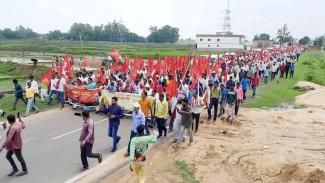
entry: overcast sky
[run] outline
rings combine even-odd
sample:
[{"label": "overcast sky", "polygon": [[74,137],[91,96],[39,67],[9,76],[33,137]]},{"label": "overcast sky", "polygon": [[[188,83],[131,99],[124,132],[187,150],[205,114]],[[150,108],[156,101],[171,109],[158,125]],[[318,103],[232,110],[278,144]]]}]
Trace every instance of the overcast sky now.
[{"label": "overcast sky", "polygon": [[[105,24],[114,20],[122,20],[129,30],[143,36],[147,36],[149,33],[148,28],[153,25],[160,27],[167,24],[178,27],[180,31],[181,38],[195,38],[195,34],[210,33],[214,33],[222,30],[222,24],[227,0],[7,0],[0,0],[0,29],[7,28],[14,28],[18,25],[22,25],[30,28],[39,33],[46,33],[50,30],[58,29],[64,32],[68,31],[70,26],[75,22],[88,23],[92,25],[96,25]],[[232,31],[236,34],[241,34],[246,35],[250,40],[255,34],[264,32],[269,34],[274,37],[279,27],[286,23],[293,36],[297,38],[307,35],[313,38],[320,35],[325,34],[325,0],[230,0],[230,6],[232,13]]]}]

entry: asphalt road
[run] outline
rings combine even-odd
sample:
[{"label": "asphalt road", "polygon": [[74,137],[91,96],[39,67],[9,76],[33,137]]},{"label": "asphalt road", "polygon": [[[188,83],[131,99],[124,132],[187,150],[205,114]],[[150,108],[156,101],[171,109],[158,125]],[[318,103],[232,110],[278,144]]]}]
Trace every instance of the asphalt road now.
[{"label": "asphalt road", "polygon": [[[7,174],[10,173],[11,169],[9,162],[5,158],[6,151],[1,152],[0,157],[0,183],[62,183],[80,174],[79,170],[82,167],[80,158],[79,137],[83,122],[81,117],[75,116],[74,117],[73,112],[68,106],[66,109],[60,110],[53,110],[33,115],[24,119],[27,128],[23,132],[23,153],[29,172],[29,174],[22,177],[7,177]],[[102,153],[104,159],[109,157],[112,153],[110,152],[112,147],[112,138],[107,136],[108,120],[103,116],[92,114],[91,115],[95,123],[95,141],[93,149],[93,152]],[[118,147],[119,148],[125,147],[127,145],[130,133],[131,125],[131,118],[121,120],[121,124],[119,130],[119,134],[122,138]],[[92,159],[88,158],[90,168],[98,164],[97,159]],[[5,131],[0,131],[0,135],[2,139],[0,143],[2,144],[5,136]],[[14,156],[14,158],[20,170],[22,168]]]}]

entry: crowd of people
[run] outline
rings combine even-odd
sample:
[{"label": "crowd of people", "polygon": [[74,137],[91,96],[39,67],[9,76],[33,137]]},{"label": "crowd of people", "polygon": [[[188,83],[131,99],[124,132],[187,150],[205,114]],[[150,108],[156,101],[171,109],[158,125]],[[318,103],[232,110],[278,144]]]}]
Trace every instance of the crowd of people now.
[{"label": "crowd of people", "polygon": [[[121,69],[117,64],[104,64],[95,71],[87,71],[83,68],[72,77],[71,70],[73,63],[71,59],[63,58],[59,70],[57,59],[54,63],[50,81],[42,80],[40,93],[38,84],[31,75],[24,91],[16,79],[12,81],[15,87],[15,98],[13,109],[15,111],[17,102],[21,100],[26,106],[25,116],[29,115],[30,109],[38,113],[39,109],[35,103],[35,97],[40,97],[43,103],[48,96],[47,103],[51,104],[53,95],[56,94],[56,100],[62,110],[66,103],[65,86],[70,85],[91,90],[97,88],[111,92],[125,92],[141,95],[141,99],[135,104],[132,114],[132,127],[126,156],[130,156],[130,162],[132,162],[131,171],[135,171],[139,182],[144,181],[144,170],[146,158],[147,144],[154,143],[157,139],[167,136],[168,132],[173,132],[174,138],[174,149],[179,149],[181,143],[189,137],[189,146],[193,141],[193,134],[199,130],[199,125],[202,121],[200,118],[202,110],[207,109],[208,117],[208,122],[215,122],[218,118],[227,120],[232,124],[240,108],[240,104],[249,97],[247,91],[252,88],[252,99],[256,96],[261,80],[266,86],[272,80],[280,78],[294,78],[295,62],[299,62],[299,57],[306,49],[295,44],[285,48],[272,49],[265,51],[237,52],[239,53],[220,55],[215,63],[210,62],[210,56],[204,58],[193,56],[188,57],[187,62],[181,63],[175,58],[175,63],[158,61],[155,66],[150,58],[145,64],[142,60],[137,60],[132,63],[125,59]],[[118,97],[113,97],[110,103],[103,102],[102,92],[99,92],[96,113],[101,113],[107,115],[109,120],[108,134],[113,140],[111,152],[116,151],[121,138],[118,134],[120,119],[124,117],[123,107],[118,104]],[[83,170],[88,169],[87,157],[97,158],[100,164],[102,160],[102,154],[91,153],[94,140],[94,125],[87,110],[83,110],[81,114],[84,122],[80,138],[81,157]],[[7,135],[7,140],[2,147],[7,149],[7,157],[14,170],[8,175],[14,175],[18,170],[11,157],[14,152],[24,168],[22,175],[28,173],[21,154],[21,146],[14,147],[8,144],[15,143],[16,138]],[[16,128],[9,128],[10,134],[13,129],[20,132],[24,127],[21,117]],[[14,115],[8,115],[9,124],[15,123]],[[158,128],[158,134],[151,133],[153,127]],[[119,63],[119,58],[114,61]]]}]

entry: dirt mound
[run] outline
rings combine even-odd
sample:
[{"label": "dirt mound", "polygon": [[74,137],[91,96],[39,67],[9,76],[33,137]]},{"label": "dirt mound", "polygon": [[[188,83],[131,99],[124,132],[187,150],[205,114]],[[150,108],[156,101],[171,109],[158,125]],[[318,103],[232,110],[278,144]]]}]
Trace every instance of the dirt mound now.
[{"label": "dirt mound", "polygon": [[[324,134],[325,126],[325,92],[323,87],[306,83],[298,83],[299,87],[313,89],[301,96],[297,97],[297,102],[306,106],[306,108],[294,109],[273,110],[251,109],[240,109],[240,114],[237,118],[234,125],[230,125],[220,120],[215,123],[209,124],[200,124],[199,132],[194,135],[194,143],[189,147],[187,143],[183,143],[180,150],[177,151],[172,148],[172,139],[161,139],[165,142],[158,148],[151,148],[148,156],[149,162],[146,177],[147,182],[186,182],[181,177],[175,166],[175,161],[180,160],[186,161],[200,181],[206,183],[281,183],[285,182],[294,183],[325,183],[325,138]],[[113,182],[131,182],[135,180],[128,168],[124,168],[113,175],[103,182],[109,182],[109,180],[119,180],[118,177],[124,177],[119,181]]]},{"label": "dirt mound", "polygon": [[325,87],[312,83],[308,82],[299,82],[294,86],[297,88],[308,90],[309,91],[302,95],[296,97],[296,102],[297,104],[306,106],[313,107],[321,108],[325,109]]}]

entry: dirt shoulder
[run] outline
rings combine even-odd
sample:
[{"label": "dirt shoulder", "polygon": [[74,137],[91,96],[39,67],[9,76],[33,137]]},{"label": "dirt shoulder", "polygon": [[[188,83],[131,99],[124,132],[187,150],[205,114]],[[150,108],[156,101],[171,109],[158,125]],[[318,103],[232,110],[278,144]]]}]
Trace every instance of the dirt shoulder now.
[{"label": "dirt shoulder", "polygon": [[[282,182],[295,182],[302,183],[309,182],[313,183],[320,182],[325,182],[325,138],[324,134],[325,126],[325,102],[321,101],[325,99],[325,94],[324,87],[310,84],[314,89],[297,98],[297,103],[306,106],[305,108],[295,109],[268,110],[254,109],[241,109],[234,125],[230,125],[223,121],[219,120],[215,123],[209,124],[205,123],[201,124],[199,132],[194,137],[194,144],[190,147],[184,142],[181,149],[177,151],[172,148],[172,138],[165,139],[163,143],[156,148],[151,148],[148,157],[148,163],[146,177],[146,182],[158,182],[162,183],[173,182],[184,182],[175,167],[175,161],[180,160],[184,160],[193,171],[200,182],[209,183],[224,183],[267,182],[271,183]],[[101,182],[113,182],[115,183],[134,182],[134,177],[126,166],[105,179]],[[305,86],[309,83],[299,83]]]}]

